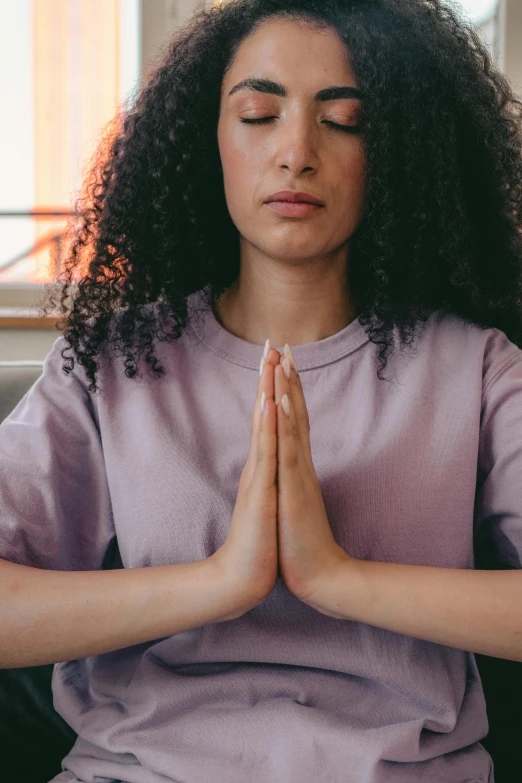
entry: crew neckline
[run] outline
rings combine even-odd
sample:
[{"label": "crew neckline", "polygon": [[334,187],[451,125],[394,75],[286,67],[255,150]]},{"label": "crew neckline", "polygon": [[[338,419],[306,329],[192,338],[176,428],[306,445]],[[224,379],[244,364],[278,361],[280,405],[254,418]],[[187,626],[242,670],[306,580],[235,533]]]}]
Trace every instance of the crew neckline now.
[{"label": "crew neckline", "polygon": [[[207,306],[203,299],[204,288],[187,297],[187,325],[207,347],[223,358],[241,366],[258,371],[264,347],[239,338],[224,328],[217,319],[212,308]],[[300,372],[325,366],[334,362],[355,351],[370,340],[357,317],[340,331],[322,340],[295,346],[290,345]],[[273,346],[283,355],[285,346]],[[197,308],[196,317],[193,311]]]}]

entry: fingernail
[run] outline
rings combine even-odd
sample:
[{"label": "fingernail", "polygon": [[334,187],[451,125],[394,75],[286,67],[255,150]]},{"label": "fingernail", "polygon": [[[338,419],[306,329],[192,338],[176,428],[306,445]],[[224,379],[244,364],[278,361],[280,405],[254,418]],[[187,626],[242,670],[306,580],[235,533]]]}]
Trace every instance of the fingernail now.
[{"label": "fingernail", "polygon": [[290,362],[293,366],[296,372],[298,372],[297,362],[296,362],[295,358],[292,353],[290,346],[286,343],[284,349],[285,356],[289,359]]},{"label": "fingernail", "polygon": [[266,363],[265,357],[263,356],[260,363],[259,374],[261,378],[262,376],[264,367]]},{"label": "fingernail", "polygon": [[268,360],[269,352],[271,347],[271,343],[269,339],[267,339],[265,344],[264,353],[263,355],[266,360]]},{"label": "fingernail", "polygon": [[285,358],[282,363],[282,364],[287,380],[290,380],[291,376],[290,362],[288,356],[285,356]]}]

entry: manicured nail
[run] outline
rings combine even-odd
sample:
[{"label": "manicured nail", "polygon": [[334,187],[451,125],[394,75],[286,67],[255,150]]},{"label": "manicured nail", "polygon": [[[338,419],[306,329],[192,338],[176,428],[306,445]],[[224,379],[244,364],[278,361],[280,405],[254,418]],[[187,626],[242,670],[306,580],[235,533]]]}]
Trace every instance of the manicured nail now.
[{"label": "manicured nail", "polygon": [[285,393],[282,398],[282,407],[284,412],[288,419],[289,417],[290,419],[290,412],[288,396]]},{"label": "manicured nail", "polygon": [[286,343],[284,349],[285,356],[288,358],[290,362],[293,366],[296,372],[298,372],[297,362],[296,361],[292,353],[290,346]]},{"label": "manicured nail", "polygon": [[262,376],[264,367],[266,363],[265,357],[263,356],[260,363],[259,374],[261,378]]},{"label": "manicured nail", "polygon": [[286,377],[289,382],[291,377],[291,373],[290,362],[288,356],[285,356],[285,358],[282,363],[283,369]]},{"label": "manicured nail", "polygon": [[267,339],[265,344],[264,353],[263,355],[266,361],[268,358],[271,346],[271,343],[269,339]]}]

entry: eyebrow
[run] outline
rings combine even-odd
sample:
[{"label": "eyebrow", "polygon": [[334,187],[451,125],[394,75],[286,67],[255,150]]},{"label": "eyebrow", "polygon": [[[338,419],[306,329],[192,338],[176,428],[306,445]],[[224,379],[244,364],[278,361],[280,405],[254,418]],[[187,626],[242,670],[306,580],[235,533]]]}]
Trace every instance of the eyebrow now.
[{"label": "eyebrow", "polygon": [[[247,90],[273,94],[282,97],[287,97],[287,91],[282,84],[266,79],[248,78],[235,85],[229,93],[229,97],[240,90],[246,89]],[[347,86],[332,86],[319,91],[314,97],[314,101],[326,101],[340,99],[363,99],[363,92],[358,88]]]}]

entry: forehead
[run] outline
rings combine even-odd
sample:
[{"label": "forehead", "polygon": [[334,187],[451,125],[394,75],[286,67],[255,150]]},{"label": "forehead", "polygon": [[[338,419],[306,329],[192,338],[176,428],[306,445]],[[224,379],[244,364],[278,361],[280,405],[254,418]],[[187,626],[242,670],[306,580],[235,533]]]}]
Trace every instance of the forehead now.
[{"label": "forehead", "polygon": [[278,17],[269,19],[261,23],[259,27],[243,39],[238,48],[234,59],[223,80],[224,87],[240,77],[265,75],[280,76],[287,75],[302,82],[317,83],[334,76],[350,84],[356,84],[347,48],[335,29],[328,26],[317,27],[306,21]]}]

